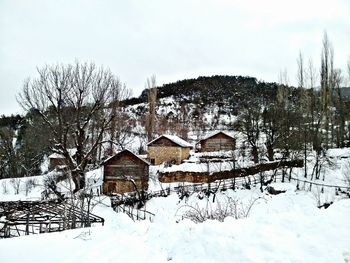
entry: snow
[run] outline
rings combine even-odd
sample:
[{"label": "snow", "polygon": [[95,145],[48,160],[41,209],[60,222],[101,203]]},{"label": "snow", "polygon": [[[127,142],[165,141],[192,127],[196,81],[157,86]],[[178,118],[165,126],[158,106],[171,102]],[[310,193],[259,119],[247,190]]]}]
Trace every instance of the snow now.
[{"label": "snow", "polygon": [[207,139],[217,135],[221,133],[226,135],[226,136],[230,137],[234,139],[235,138],[228,133],[229,132],[221,131],[217,131],[215,132],[205,136],[202,140],[201,138],[201,142],[203,140],[207,140]]},{"label": "snow", "polygon": [[213,172],[227,171],[232,170],[234,166],[234,162],[221,162],[217,163],[213,162],[208,162],[210,163],[183,163],[179,165],[173,165],[169,167],[164,168],[160,171],[165,172],[173,172],[177,171],[188,172],[206,172],[210,174],[215,173]]},{"label": "snow", "polygon": [[[45,176],[30,176],[32,177],[18,178],[4,179],[0,180],[0,201],[7,201],[28,200],[37,200],[41,198],[41,193],[43,190],[43,183]],[[32,189],[26,191],[26,186],[29,181],[35,182],[36,186]],[[18,188],[19,194],[16,193],[16,188]]]},{"label": "snow", "polygon": [[170,140],[176,144],[182,147],[188,147],[192,148],[193,146],[189,143],[179,137],[175,135],[161,135],[161,136],[155,139],[148,143],[148,145],[152,144],[155,141],[162,137],[164,137]]},{"label": "snow", "polygon": [[[183,163],[178,165],[174,165],[167,167],[159,166],[158,170],[162,172],[174,172],[178,171],[185,172],[205,172],[211,174],[215,172],[227,171],[231,170],[235,168],[241,168],[252,164],[245,160],[241,160],[241,158],[237,157],[237,151],[227,151],[205,152],[196,152],[190,151],[190,158]],[[234,163],[232,160],[234,157],[236,160]]]},{"label": "snow", "polygon": [[180,201],[175,193],[165,198],[154,198],[147,205],[146,209],[156,214],[154,222],[144,221],[134,222],[124,214],[117,214],[106,204],[99,204],[93,211],[106,219],[105,226],[96,226],[91,228],[71,230],[57,233],[45,234],[0,240],[0,248],[1,262],[12,262],[16,259],[25,258],[25,262],[162,262],[170,261],[177,262],[232,262],[233,259],[238,262],[343,262],[350,259],[350,249],[348,242],[350,235],[350,227],[348,220],[350,213],[350,199],[340,200],[327,209],[319,209],[315,207],[313,197],[308,193],[289,190],[284,194],[273,196],[261,193],[257,189],[249,190],[228,191],[217,195],[217,200],[222,201],[228,197],[246,200],[250,198],[261,197],[252,209],[248,218],[240,219],[227,218],[222,222],[208,220],[200,224],[196,224],[189,220],[181,220],[181,208],[186,204],[198,203],[203,206],[208,204],[213,205],[212,198],[199,200],[196,193],[185,200]]},{"label": "snow", "polygon": [[204,157],[209,157],[226,158],[232,158],[234,155],[234,151],[214,151],[212,152],[199,152],[193,153],[193,156],[197,158]]},{"label": "snow", "polygon": [[312,179],[311,178],[315,164],[315,152],[309,156],[306,164],[307,168],[307,178],[304,177],[304,168],[297,169],[293,170],[292,177],[308,182],[312,181],[319,184],[333,185],[342,187],[346,185],[347,183],[344,176],[347,172],[350,162],[350,157],[346,158],[347,154],[350,154],[350,148],[344,148],[340,149],[328,149],[326,156],[330,158],[324,158],[320,160],[321,165],[320,178],[316,179],[314,175]]},{"label": "snow", "polygon": [[[297,181],[292,181],[287,183],[275,182],[269,185],[276,190],[287,191],[276,195],[271,195],[265,190],[261,192],[258,186],[248,190],[244,189],[228,190],[216,193],[214,202],[214,195],[207,196],[203,193],[195,193],[181,200],[175,192],[169,196],[153,198],[146,203],[145,210],[155,214],[153,221],[132,221],[126,214],[114,212],[111,208],[109,198],[103,195],[94,198],[93,213],[105,218],[105,226],[95,225],[90,228],[80,229],[0,240],[0,253],[1,263],[18,261],[35,262],[165,262],[276,262],[350,262],[350,248],[349,244],[350,232],[350,199],[342,195],[335,196],[334,189],[328,190],[314,187],[309,191],[297,190]],[[45,177],[56,175],[52,172],[45,175],[20,179],[20,193],[16,195],[10,179],[0,180],[0,200],[33,200],[40,199]],[[215,220],[206,220],[202,223],[196,223],[182,217],[194,208],[215,211],[235,203],[238,211],[245,211],[254,202],[247,217],[235,218],[231,216],[225,218],[223,222]],[[207,172],[208,164],[195,163],[202,156],[193,154],[191,162],[166,168],[162,165],[158,166],[150,166],[150,176],[149,187],[151,191],[167,187],[157,180],[157,171],[171,171],[171,169],[191,170],[202,169]],[[312,180],[325,184],[343,183],[343,170],[349,160],[342,158],[334,158],[334,164],[325,163],[323,167],[324,179]],[[103,168],[87,172],[87,185],[93,189],[98,189],[102,184]],[[294,168],[292,174],[294,178],[304,179],[303,168]],[[308,162],[308,175],[306,179],[311,181],[310,176],[314,164],[313,155]],[[37,185],[26,193],[25,185],[28,180],[35,180]],[[334,202],[326,209],[317,207],[320,202]],[[334,150],[330,156],[343,156],[343,150]],[[226,161],[220,164],[229,167],[230,162]],[[62,181],[58,186],[62,189],[66,187]],[[3,192],[3,184],[7,184],[7,192]],[[210,166],[219,164],[209,163],[210,170],[215,170]],[[219,153],[214,153],[212,157],[218,157]],[[304,189],[300,183],[299,188]]]},{"label": "snow", "polygon": [[[53,153],[47,158],[54,159],[65,159],[64,155],[62,154],[57,153]],[[78,149],[73,148],[75,149],[67,149],[68,153],[69,151],[70,156],[74,156],[76,154],[77,150]]]},{"label": "snow", "polygon": [[332,158],[350,158],[350,148],[338,148],[334,149],[328,149],[326,155]]},{"label": "snow", "polygon": [[55,153],[51,153],[53,154],[50,154],[48,158],[51,159],[65,159],[65,157],[61,154]]},{"label": "snow", "polygon": [[[126,149],[122,150],[118,152],[112,156],[103,161],[102,163],[106,163],[113,158],[118,155],[125,151],[128,152],[148,165],[150,165],[150,163],[146,160],[143,158],[145,155],[137,155],[130,150],[129,149]],[[147,154],[146,156],[147,157]]]},{"label": "snow", "polygon": [[290,183],[272,183],[268,185],[270,186],[274,189],[280,191],[294,191],[296,190],[296,186],[294,184]]}]

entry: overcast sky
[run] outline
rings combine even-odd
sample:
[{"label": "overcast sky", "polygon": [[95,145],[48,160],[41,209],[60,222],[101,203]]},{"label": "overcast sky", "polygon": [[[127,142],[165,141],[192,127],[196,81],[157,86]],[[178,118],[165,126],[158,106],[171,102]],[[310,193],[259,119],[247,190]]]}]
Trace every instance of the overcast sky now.
[{"label": "overcast sky", "polygon": [[312,58],[317,66],[319,62],[323,34],[326,29],[335,51],[335,65],[345,70],[350,54],[350,0],[295,0],[291,1],[275,0],[149,0],[13,0],[0,0],[0,114],[9,114],[21,111],[15,99],[26,77],[37,77],[36,68],[46,64],[75,62],[76,58],[81,61],[91,61],[109,68],[132,90],[134,96],[138,96],[144,87],[145,79],[153,74],[157,75],[157,83],[162,84],[186,78],[195,78],[201,75],[207,76],[220,74],[252,76],[264,81],[277,81],[278,72],[286,67],[291,84],[295,84],[296,60],[300,49],[306,60]]}]

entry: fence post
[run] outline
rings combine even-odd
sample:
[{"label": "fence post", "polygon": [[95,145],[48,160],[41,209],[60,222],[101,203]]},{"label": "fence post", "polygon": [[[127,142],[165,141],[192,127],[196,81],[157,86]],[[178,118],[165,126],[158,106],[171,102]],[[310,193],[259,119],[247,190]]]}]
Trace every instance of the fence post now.
[{"label": "fence post", "polygon": [[5,227],[3,228],[5,228],[4,233],[5,231],[5,237],[11,237],[11,233],[10,226],[9,225],[5,223]]},{"label": "fence post", "polygon": [[28,235],[29,235],[29,213],[27,214],[26,223],[26,230],[25,234]]}]

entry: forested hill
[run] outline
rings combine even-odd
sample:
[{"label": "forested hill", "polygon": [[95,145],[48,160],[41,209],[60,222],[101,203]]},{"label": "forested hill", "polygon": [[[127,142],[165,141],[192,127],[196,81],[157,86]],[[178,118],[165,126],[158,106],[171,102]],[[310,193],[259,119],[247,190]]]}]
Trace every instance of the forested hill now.
[{"label": "forested hill", "polygon": [[[157,98],[173,97],[177,101],[182,101],[190,103],[199,103],[210,104],[220,102],[228,103],[232,105],[235,105],[249,102],[250,99],[267,100],[273,100],[276,98],[277,88],[277,83],[268,83],[260,81],[253,77],[233,76],[217,76],[205,77],[199,77],[195,79],[187,79],[163,85],[162,87],[158,87],[157,94]],[[125,105],[129,105],[141,103],[147,101],[147,91],[146,88],[138,98],[134,98],[124,101]]]}]

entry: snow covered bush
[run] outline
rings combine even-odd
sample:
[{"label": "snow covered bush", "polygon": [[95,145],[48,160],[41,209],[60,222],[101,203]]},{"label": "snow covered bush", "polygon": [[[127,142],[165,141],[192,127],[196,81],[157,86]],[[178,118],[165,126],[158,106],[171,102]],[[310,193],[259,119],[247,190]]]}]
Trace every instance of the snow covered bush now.
[{"label": "snow covered bush", "polygon": [[32,189],[36,187],[37,185],[38,187],[38,183],[36,179],[32,178],[25,181],[25,189],[26,197],[32,190]]},{"label": "snow covered bush", "polygon": [[235,219],[245,218],[248,217],[251,210],[256,201],[261,198],[250,199],[247,203],[244,203],[238,199],[228,197],[225,202],[221,202],[217,201],[215,207],[213,208],[208,201],[205,207],[201,207],[197,204],[193,205],[186,205],[182,206],[177,210],[184,209],[189,209],[181,215],[182,219],[189,219],[196,223],[201,223],[207,220],[217,220],[223,222],[226,217],[232,217]]},{"label": "snow covered bush", "polygon": [[14,190],[15,195],[16,194],[19,194],[20,189],[21,179],[19,178],[12,178],[10,181],[11,184]]},{"label": "snow covered bush", "polygon": [[347,184],[350,188],[350,161],[349,161],[344,165],[343,170],[343,175],[346,186]]},{"label": "snow covered bush", "polygon": [[1,186],[2,184],[2,192],[3,194],[7,194],[8,192],[7,181],[5,180],[3,180]]}]

